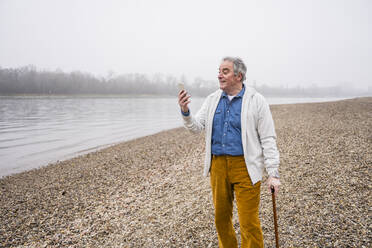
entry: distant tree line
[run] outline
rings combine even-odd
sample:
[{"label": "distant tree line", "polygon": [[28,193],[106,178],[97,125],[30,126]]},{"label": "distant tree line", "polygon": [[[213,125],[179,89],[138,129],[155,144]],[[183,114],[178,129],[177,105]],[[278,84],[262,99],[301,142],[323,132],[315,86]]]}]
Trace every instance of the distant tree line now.
[{"label": "distant tree line", "polygon": [[186,89],[196,95],[203,96],[212,92],[219,86],[214,82],[209,82],[200,78],[194,79],[199,83],[195,84],[187,84],[185,75],[179,79],[171,75],[156,74],[150,78],[145,74],[133,73],[114,76],[112,72],[108,77],[97,78],[91,74],[77,71],[69,73],[66,73],[60,70],[52,71],[39,71],[33,66],[27,66],[19,68],[0,68],[0,95],[19,94],[46,94],[59,95],[82,94],[131,94],[166,95],[174,95],[178,93],[178,83],[183,82]]},{"label": "distant tree line", "polygon": [[[185,76],[178,78],[171,75],[156,74],[151,77],[145,74],[133,73],[117,75],[111,72],[105,77],[98,78],[91,74],[77,71],[69,73],[64,72],[60,70],[52,71],[38,71],[34,65],[17,68],[0,68],[0,95],[24,94],[59,95],[111,94],[162,95],[170,95],[175,96],[178,92],[178,83],[182,82],[190,93],[195,96],[205,96],[218,89],[218,82],[205,80],[201,78],[195,78],[194,83],[189,83]],[[359,92],[351,92],[340,87],[318,87],[314,85],[305,88],[300,86],[291,88],[285,87],[272,87],[265,84],[261,85],[251,84],[247,84],[252,86],[265,96],[298,97],[321,97],[332,96],[336,97],[357,95]]]}]

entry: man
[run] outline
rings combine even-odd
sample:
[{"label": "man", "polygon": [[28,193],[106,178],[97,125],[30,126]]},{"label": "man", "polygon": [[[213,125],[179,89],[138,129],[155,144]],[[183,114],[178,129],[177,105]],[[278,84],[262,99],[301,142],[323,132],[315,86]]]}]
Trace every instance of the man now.
[{"label": "man", "polygon": [[188,106],[190,102],[190,97],[184,89],[178,93],[178,101],[180,105],[185,127],[193,132],[205,131],[206,152],[205,156],[204,177],[210,173],[210,177],[215,213],[215,221],[220,247],[229,248],[238,247],[235,233],[232,222],[233,199],[235,194],[241,233],[242,247],[263,247],[263,237],[259,217],[260,186],[264,167],[269,175],[267,182],[269,188],[274,187],[277,193],[280,185],[278,168],[279,164],[279,155],[276,144],[276,136],[273,121],[269,107],[264,97],[251,88],[243,84],[246,72],[246,67],[240,58],[230,57],[224,57],[220,65],[218,77],[220,89],[208,96],[195,116],[191,115]]}]

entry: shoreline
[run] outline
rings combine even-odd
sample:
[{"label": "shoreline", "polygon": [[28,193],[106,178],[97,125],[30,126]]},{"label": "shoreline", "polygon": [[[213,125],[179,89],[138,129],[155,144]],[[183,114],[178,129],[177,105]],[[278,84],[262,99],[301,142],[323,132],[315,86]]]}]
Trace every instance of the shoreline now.
[{"label": "shoreline", "polygon": [[[92,144],[87,143],[81,147],[77,147],[71,150],[70,147],[75,145],[78,140],[74,142],[70,142],[71,138],[75,137],[60,137],[58,131],[58,127],[54,127],[53,121],[49,120],[52,135],[56,131],[54,136],[61,138],[62,142],[56,144],[52,142],[50,145],[56,148],[55,152],[45,152],[49,150],[42,146],[39,147],[33,143],[33,140],[28,140],[29,144],[20,142],[19,145],[25,145],[23,149],[23,157],[10,148],[1,151],[4,152],[3,163],[0,167],[0,178],[10,175],[23,172],[34,168],[38,168],[61,161],[63,161],[92,152],[136,138],[142,137],[154,134],[160,131],[183,126],[180,120],[178,125],[171,125],[171,127],[155,130],[148,132],[140,129],[136,134],[129,138],[122,138],[122,140],[112,139],[113,137],[102,142],[95,142]],[[344,100],[346,99],[314,98],[269,98],[268,100],[272,105],[291,104],[315,102],[326,102]],[[197,102],[197,106],[201,105],[203,98],[194,98],[194,103]],[[34,154],[27,152],[30,148],[38,152]],[[39,141],[49,142],[49,140],[44,138]],[[98,136],[96,138],[104,138]],[[6,148],[8,144],[4,144]],[[83,145],[85,143],[80,141]],[[52,98],[53,99],[60,99],[58,98]],[[23,135],[19,134],[18,137]],[[32,100],[34,98],[30,96]],[[46,133],[43,134],[45,137]]]},{"label": "shoreline", "polygon": [[[83,246],[148,247],[217,247],[217,238],[213,220],[213,209],[208,178],[202,177],[204,146],[203,136],[194,135],[180,127],[114,145],[100,150],[36,169],[0,178],[0,246],[54,247],[63,246],[79,247]],[[277,133],[281,162],[282,187],[277,200],[280,245],[284,247],[370,246],[372,242],[368,218],[371,184],[370,176],[372,141],[372,97],[367,97],[330,102],[271,105]],[[274,244],[271,197],[262,183],[260,214],[266,247]],[[235,208],[234,223],[238,222]]]}]

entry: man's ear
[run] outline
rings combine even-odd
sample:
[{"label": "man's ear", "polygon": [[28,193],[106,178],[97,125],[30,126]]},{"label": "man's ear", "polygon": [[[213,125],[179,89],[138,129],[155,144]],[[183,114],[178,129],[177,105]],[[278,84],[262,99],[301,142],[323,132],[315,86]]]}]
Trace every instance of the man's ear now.
[{"label": "man's ear", "polygon": [[238,77],[239,81],[243,81],[242,80],[243,77],[241,72],[239,72]]}]

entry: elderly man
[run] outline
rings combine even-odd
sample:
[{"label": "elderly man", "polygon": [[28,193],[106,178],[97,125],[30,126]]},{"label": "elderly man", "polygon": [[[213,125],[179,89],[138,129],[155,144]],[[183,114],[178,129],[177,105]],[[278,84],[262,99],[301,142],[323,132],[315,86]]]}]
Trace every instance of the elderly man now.
[{"label": "elderly man", "polygon": [[224,57],[220,65],[218,77],[220,89],[208,96],[195,116],[190,113],[188,106],[190,102],[190,97],[184,89],[179,92],[178,99],[185,127],[193,132],[205,131],[206,152],[205,157],[204,176],[210,175],[210,180],[215,211],[215,221],[220,247],[229,248],[238,247],[237,241],[232,222],[233,199],[235,195],[239,218],[242,242],[241,247],[263,247],[263,237],[259,217],[260,188],[264,167],[269,175],[267,182],[269,188],[274,187],[277,193],[280,185],[278,168],[279,164],[279,155],[276,144],[276,135],[273,121],[269,106],[263,96],[244,84],[246,70],[246,66],[240,58],[230,57]]}]

